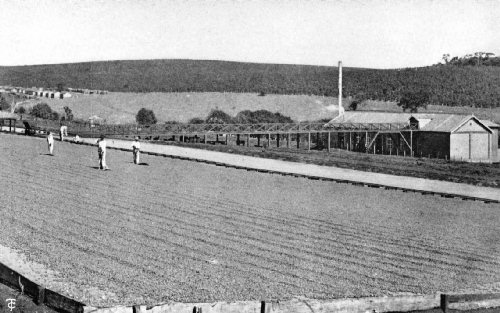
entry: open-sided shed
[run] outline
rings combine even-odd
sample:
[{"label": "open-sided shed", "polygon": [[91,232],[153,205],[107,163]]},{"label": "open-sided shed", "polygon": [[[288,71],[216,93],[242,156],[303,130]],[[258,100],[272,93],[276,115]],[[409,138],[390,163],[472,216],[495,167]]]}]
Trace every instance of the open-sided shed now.
[{"label": "open-sided shed", "polygon": [[4,111],[0,111],[0,123],[2,131],[5,127],[7,127],[8,125],[9,132],[15,132],[15,126],[16,120],[18,120],[19,119],[17,114],[12,113]]},{"label": "open-sided shed", "polygon": [[[326,126],[333,125],[339,130],[337,144],[341,148],[346,148],[353,151],[420,156],[472,162],[498,162],[498,130],[493,122],[480,120],[473,115],[443,114],[373,112],[363,111],[347,111],[344,115],[331,120]],[[392,130],[386,125],[399,125],[396,129]],[[368,129],[362,125],[370,125],[370,129]]]}]

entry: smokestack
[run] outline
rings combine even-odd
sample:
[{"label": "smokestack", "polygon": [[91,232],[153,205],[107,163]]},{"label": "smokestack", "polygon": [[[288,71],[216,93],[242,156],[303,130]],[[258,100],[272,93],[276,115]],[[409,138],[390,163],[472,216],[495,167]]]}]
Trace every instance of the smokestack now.
[{"label": "smokestack", "polygon": [[339,106],[339,112],[342,105],[342,61],[339,61],[338,64],[339,73],[338,86],[338,90],[339,94],[338,98]]},{"label": "smokestack", "polygon": [[339,112],[339,116],[343,116],[345,111],[342,105],[342,61],[339,61],[338,63],[339,73],[338,90],[339,94],[338,94]]}]

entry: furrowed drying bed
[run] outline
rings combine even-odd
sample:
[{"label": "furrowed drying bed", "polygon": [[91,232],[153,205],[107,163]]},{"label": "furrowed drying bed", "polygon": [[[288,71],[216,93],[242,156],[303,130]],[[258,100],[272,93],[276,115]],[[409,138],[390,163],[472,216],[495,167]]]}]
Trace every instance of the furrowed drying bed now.
[{"label": "furrowed drying bed", "polygon": [[0,185],[1,195],[0,244],[20,252],[29,261],[43,264],[58,277],[47,282],[41,274],[38,282],[89,305],[152,304],[169,301],[197,302],[280,299],[302,296],[313,298],[330,298],[459,291],[500,292],[500,206],[492,204],[356,186],[233,169],[193,162],[145,155],[141,158],[147,165],[133,165],[131,152],[108,150],[108,161],[111,171],[97,170],[97,152],[95,148],[56,142],[55,156],[46,155],[45,140],[0,134]]}]

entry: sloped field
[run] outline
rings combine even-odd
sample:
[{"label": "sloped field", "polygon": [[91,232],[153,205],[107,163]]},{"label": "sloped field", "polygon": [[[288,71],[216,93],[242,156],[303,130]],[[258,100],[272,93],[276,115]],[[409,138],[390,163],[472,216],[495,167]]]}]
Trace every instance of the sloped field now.
[{"label": "sloped field", "polygon": [[[160,157],[142,156],[149,166],[132,164],[132,153],[110,150],[108,156],[109,171],[97,171],[97,155],[95,148],[56,142],[54,157],[46,155],[45,140],[0,134],[0,185],[1,195],[0,244],[22,251],[30,259],[44,264],[59,274],[62,283],[81,286],[80,292],[70,296],[91,305],[157,303],[165,301],[194,301],[283,299],[298,296],[329,298],[395,294],[400,292],[429,293],[440,291],[500,291],[500,209],[498,205],[421,195],[252,172]],[[97,288],[109,296],[103,299],[84,291]],[[63,285],[53,288],[65,293]]]}]

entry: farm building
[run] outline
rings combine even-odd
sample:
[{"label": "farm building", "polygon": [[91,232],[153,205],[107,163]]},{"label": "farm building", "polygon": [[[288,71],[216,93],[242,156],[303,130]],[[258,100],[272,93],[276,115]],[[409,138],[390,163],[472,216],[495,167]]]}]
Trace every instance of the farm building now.
[{"label": "farm building", "polygon": [[344,115],[335,118],[325,125],[328,128],[334,128],[338,132],[331,145],[335,147],[360,152],[384,154],[410,155],[473,162],[498,162],[498,131],[500,126],[490,121],[480,120],[473,115],[409,113],[369,112],[355,111],[347,111]]},{"label": "farm building", "polygon": [[14,131],[16,120],[19,118],[17,114],[12,113],[4,111],[0,111],[0,130],[7,130],[10,132]]}]

